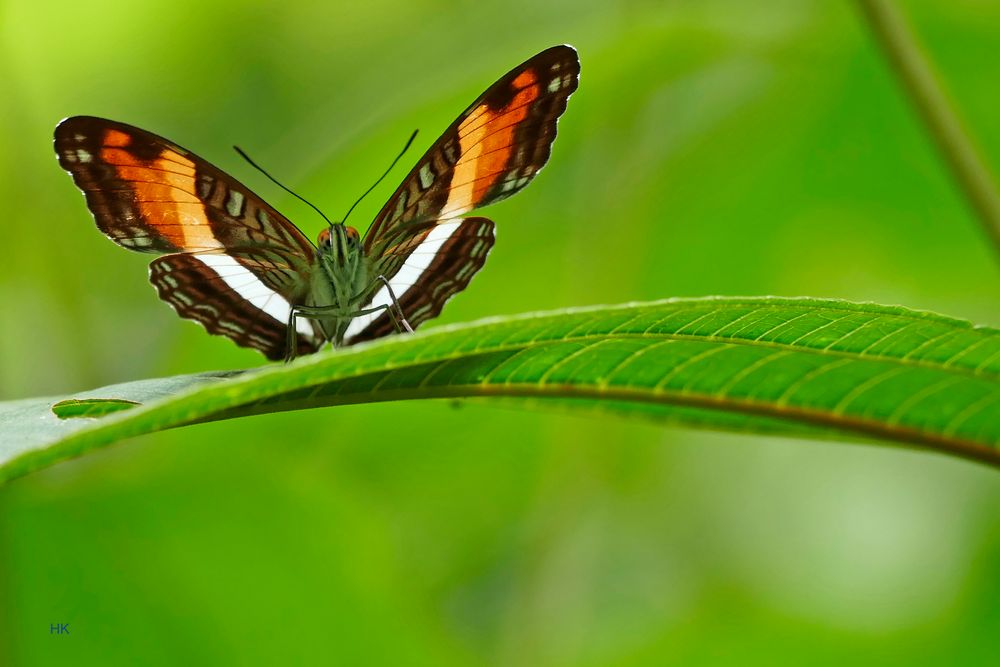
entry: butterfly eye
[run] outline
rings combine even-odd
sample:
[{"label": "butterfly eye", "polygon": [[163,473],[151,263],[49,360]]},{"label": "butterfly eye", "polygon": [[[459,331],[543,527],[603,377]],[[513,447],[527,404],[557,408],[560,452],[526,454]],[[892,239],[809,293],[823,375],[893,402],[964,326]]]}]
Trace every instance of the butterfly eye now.
[{"label": "butterfly eye", "polygon": [[320,247],[329,247],[331,244],[331,238],[330,231],[327,227],[319,233],[317,241]]},{"label": "butterfly eye", "polygon": [[360,238],[359,232],[353,227],[347,226],[345,230],[348,237],[350,239],[354,242],[359,242]]}]

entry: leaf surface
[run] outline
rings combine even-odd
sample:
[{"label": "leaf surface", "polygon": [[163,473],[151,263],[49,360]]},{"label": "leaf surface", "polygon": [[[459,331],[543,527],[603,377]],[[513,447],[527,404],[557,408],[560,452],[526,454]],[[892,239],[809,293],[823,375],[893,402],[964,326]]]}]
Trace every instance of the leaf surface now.
[{"label": "leaf surface", "polygon": [[[33,399],[0,404],[0,479],[7,479],[124,438],[188,424],[279,411],[394,400],[464,397],[515,400],[524,407],[543,406],[655,419],[685,426],[791,436],[891,442],[925,447],[994,464],[1000,463],[1000,332],[965,321],[902,308],[828,300],[761,297],[682,299],[496,318],[400,336],[244,372],[208,373],[126,383],[66,397]],[[63,408],[79,418],[59,419],[52,408],[61,399]]]}]

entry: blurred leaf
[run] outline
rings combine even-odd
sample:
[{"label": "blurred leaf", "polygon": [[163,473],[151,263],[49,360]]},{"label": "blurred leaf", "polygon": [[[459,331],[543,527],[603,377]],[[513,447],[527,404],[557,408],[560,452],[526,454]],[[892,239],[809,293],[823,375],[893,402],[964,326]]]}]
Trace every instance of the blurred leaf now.
[{"label": "blurred leaf", "polygon": [[56,419],[49,398],[0,404],[0,423],[6,435],[0,453],[0,478],[8,479],[120,439],[187,424],[277,411],[392,400],[452,397],[506,397],[557,400],[559,405],[652,417],[690,426],[787,435],[835,437],[906,443],[996,464],[1000,463],[1000,331],[920,311],[842,301],[768,298],[683,299],[499,318],[383,340],[244,373],[202,374],[121,384],[74,398],[78,405],[99,398],[144,404],[96,421]]}]

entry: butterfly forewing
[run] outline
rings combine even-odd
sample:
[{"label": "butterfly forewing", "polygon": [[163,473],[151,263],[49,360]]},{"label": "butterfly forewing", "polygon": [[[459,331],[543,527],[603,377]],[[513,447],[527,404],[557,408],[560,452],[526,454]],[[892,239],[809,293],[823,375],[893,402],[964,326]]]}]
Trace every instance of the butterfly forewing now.
[{"label": "butterfly forewing", "polygon": [[239,182],[196,155],[154,134],[126,124],[93,117],[80,116],[63,120],[55,130],[55,147],[61,166],[69,171],[82,191],[100,229],[119,245],[134,250],[149,252],[190,252],[238,247],[278,247],[311,264],[314,250],[312,244],[294,225]]},{"label": "butterfly forewing", "polygon": [[569,96],[576,90],[579,76],[579,60],[573,47],[561,45],[543,51],[508,73],[487,89],[444,133],[418,162],[376,217],[365,238],[365,246],[373,255],[383,251],[385,246],[398,244],[410,231],[408,223],[449,219],[512,195],[528,184],[549,158],[559,116],[565,111]]}]

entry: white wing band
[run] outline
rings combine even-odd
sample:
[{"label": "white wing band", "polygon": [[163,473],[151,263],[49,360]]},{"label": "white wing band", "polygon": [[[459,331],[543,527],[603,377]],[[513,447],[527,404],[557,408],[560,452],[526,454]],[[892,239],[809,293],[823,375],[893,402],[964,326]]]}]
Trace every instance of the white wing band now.
[{"label": "white wing band", "polygon": [[[190,255],[214,271],[225,284],[242,298],[259,310],[278,321],[283,325],[287,324],[291,309],[289,302],[280,294],[267,287],[255,274],[245,267],[234,257],[224,254],[212,254],[206,253]],[[314,338],[315,332],[310,321],[301,317],[297,317],[295,327],[299,334]]]},{"label": "white wing band", "polygon": [[[464,220],[457,220],[436,225],[420,244],[409,254],[397,273],[388,280],[397,299],[402,299],[404,294],[416,284],[434,260],[443,244],[452,236]],[[356,317],[351,322],[345,332],[345,341],[348,341],[362,332],[381,315],[382,310],[369,314]],[[391,305],[392,301],[387,288],[383,286],[364,309]]]}]

